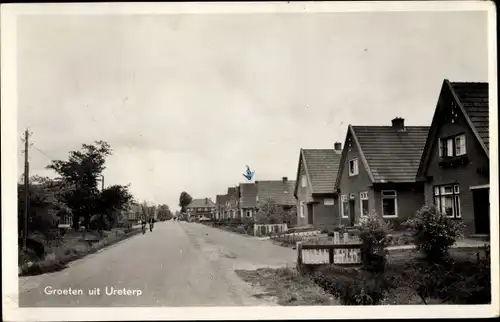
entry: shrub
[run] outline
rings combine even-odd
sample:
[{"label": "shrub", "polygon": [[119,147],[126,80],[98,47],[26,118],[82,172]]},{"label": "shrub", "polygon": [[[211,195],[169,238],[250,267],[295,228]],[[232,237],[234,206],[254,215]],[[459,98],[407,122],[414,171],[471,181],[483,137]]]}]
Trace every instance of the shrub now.
[{"label": "shrub", "polygon": [[361,218],[357,227],[359,231],[359,235],[358,236],[362,243],[361,248],[362,265],[365,270],[379,273],[384,271],[386,260],[386,247],[389,243],[389,239],[388,235],[391,230],[387,223],[383,220],[375,213],[371,213],[365,217]]},{"label": "shrub", "polygon": [[313,280],[325,290],[339,299],[342,305],[376,305],[382,302],[388,289],[389,285],[382,274],[373,274],[369,272],[352,269],[342,269],[330,267],[327,267],[317,270],[313,275]]},{"label": "shrub", "polygon": [[455,221],[440,212],[434,207],[430,207],[424,206],[417,212],[415,217],[408,220],[404,223],[409,229],[413,236],[413,241],[416,246],[417,250],[421,251],[429,262],[434,263],[441,261],[448,253],[448,249],[454,244],[457,238],[461,237],[463,233],[464,225],[461,221]]}]

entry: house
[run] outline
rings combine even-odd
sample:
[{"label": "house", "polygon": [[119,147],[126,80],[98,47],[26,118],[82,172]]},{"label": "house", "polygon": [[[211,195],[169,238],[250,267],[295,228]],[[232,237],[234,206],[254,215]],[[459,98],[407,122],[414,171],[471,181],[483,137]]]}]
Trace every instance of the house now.
[{"label": "house", "polygon": [[[295,180],[290,180],[286,177],[282,177],[282,180],[269,180],[255,181],[256,191],[257,191],[256,200],[256,206],[253,212],[256,213],[263,204],[270,202],[276,205],[281,206],[284,211],[293,211],[293,209],[296,204],[293,192],[295,185]],[[286,223],[290,225],[296,225],[296,220],[294,219]],[[249,215],[247,210],[247,216]]]},{"label": "house", "polygon": [[228,199],[228,195],[227,194],[225,195],[217,195],[216,198],[216,219],[221,220],[219,219],[224,219],[226,216],[226,203]]},{"label": "house", "polygon": [[229,187],[228,190],[225,209],[226,213],[226,219],[235,219],[238,217],[239,211],[239,187]]},{"label": "house", "polygon": [[253,217],[257,206],[257,185],[254,183],[241,183],[239,186],[239,218],[249,217]]},{"label": "house", "polygon": [[463,221],[466,226],[466,234],[489,234],[490,225],[489,220],[490,213],[489,206],[489,112],[488,83],[474,83],[452,82],[444,79],[439,97],[421,160],[417,175],[419,179],[425,182],[425,203],[431,205],[435,205],[438,209],[452,218]]},{"label": "house", "polygon": [[340,142],[336,142],[333,149],[301,149],[300,151],[297,174],[297,178],[294,189],[294,195],[297,205],[297,226],[306,226],[311,225],[317,228],[322,228],[331,227],[339,224],[338,220],[339,214],[337,195],[335,188],[335,183],[339,167],[342,151]]},{"label": "house", "polygon": [[189,205],[186,208],[188,215],[192,218],[200,220],[201,219],[213,219],[216,211],[216,206],[214,202],[209,198],[205,198],[203,199],[193,199]]},{"label": "house", "polygon": [[429,130],[429,126],[405,126],[403,118],[394,118],[391,126],[357,126],[349,125],[340,161],[339,170],[336,180],[335,186],[340,199],[339,205],[340,223],[347,226],[354,226],[361,216],[374,212],[391,221],[397,230],[399,223],[414,215],[417,210],[424,204],[424,184],[416,180],[416,175]]}]

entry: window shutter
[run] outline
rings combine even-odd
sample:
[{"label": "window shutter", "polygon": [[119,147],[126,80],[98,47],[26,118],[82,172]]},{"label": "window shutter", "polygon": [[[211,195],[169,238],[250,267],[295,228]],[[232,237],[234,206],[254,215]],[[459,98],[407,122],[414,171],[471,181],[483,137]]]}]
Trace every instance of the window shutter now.
[{"label": "window shutter", "polygon": [[439,157],[442,157],[443,155],[443,149],[441,139],[438,139],[438,143]]}]

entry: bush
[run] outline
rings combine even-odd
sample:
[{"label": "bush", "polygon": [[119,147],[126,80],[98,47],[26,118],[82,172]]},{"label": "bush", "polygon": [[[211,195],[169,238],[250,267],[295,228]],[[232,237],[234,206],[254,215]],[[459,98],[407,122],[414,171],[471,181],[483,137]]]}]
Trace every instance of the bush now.
[{"label": "bush", "polygon": [[461,221],[455,221],[440,212],[434,207],[430,207],[424,206],[417,212],[415,217],[408,220],[404,223],[409,229],[413,236],[413,241],[416,246],[417,250],[421,251],[429,262],[436,263],[442,260],[448,255],[448,250],[463,233],[464,225]]},{"label": "bush", "polygon": [[388,235],[391,230],[387,223],[383,220],[375,213],[372,213],[367,216],[361,218],[357,227],[359,231],[359,235],[358,236],[362,243],[361,248],[362,265],[365,270],[378,273],[384,272],[386,260],[386,247],[389,243]]},{"label": "bush", "polygon": [[326,267],[316,271],[313,275],[313,280],[325,290],[339,299],[342,305],[376,305],[381,303],[384,298],[389,286],[383,274],[375,274],[365,271],[361,271],[353,269],[343,269],[331,267]]}]

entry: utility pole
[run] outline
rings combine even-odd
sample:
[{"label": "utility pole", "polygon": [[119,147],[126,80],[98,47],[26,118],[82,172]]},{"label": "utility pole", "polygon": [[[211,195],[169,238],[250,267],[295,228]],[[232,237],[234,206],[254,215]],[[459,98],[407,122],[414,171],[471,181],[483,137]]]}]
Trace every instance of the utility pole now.
[{"label": "utility pole", "polygon": [[29,136],[29,132],[27,129],[25,132],[25,148],[24,152],[25,156],[24,182],[24,224],[23,249],[27,250],[26,249],[27,237],[28,233],[27,229],[28,223],[28,215],[29,187],[29,163],[28,158]]},{"label": "utility pole", "polygon": [[105,190],[104,189],[104,177],[105,176],[101,175],[101,191]]}]

